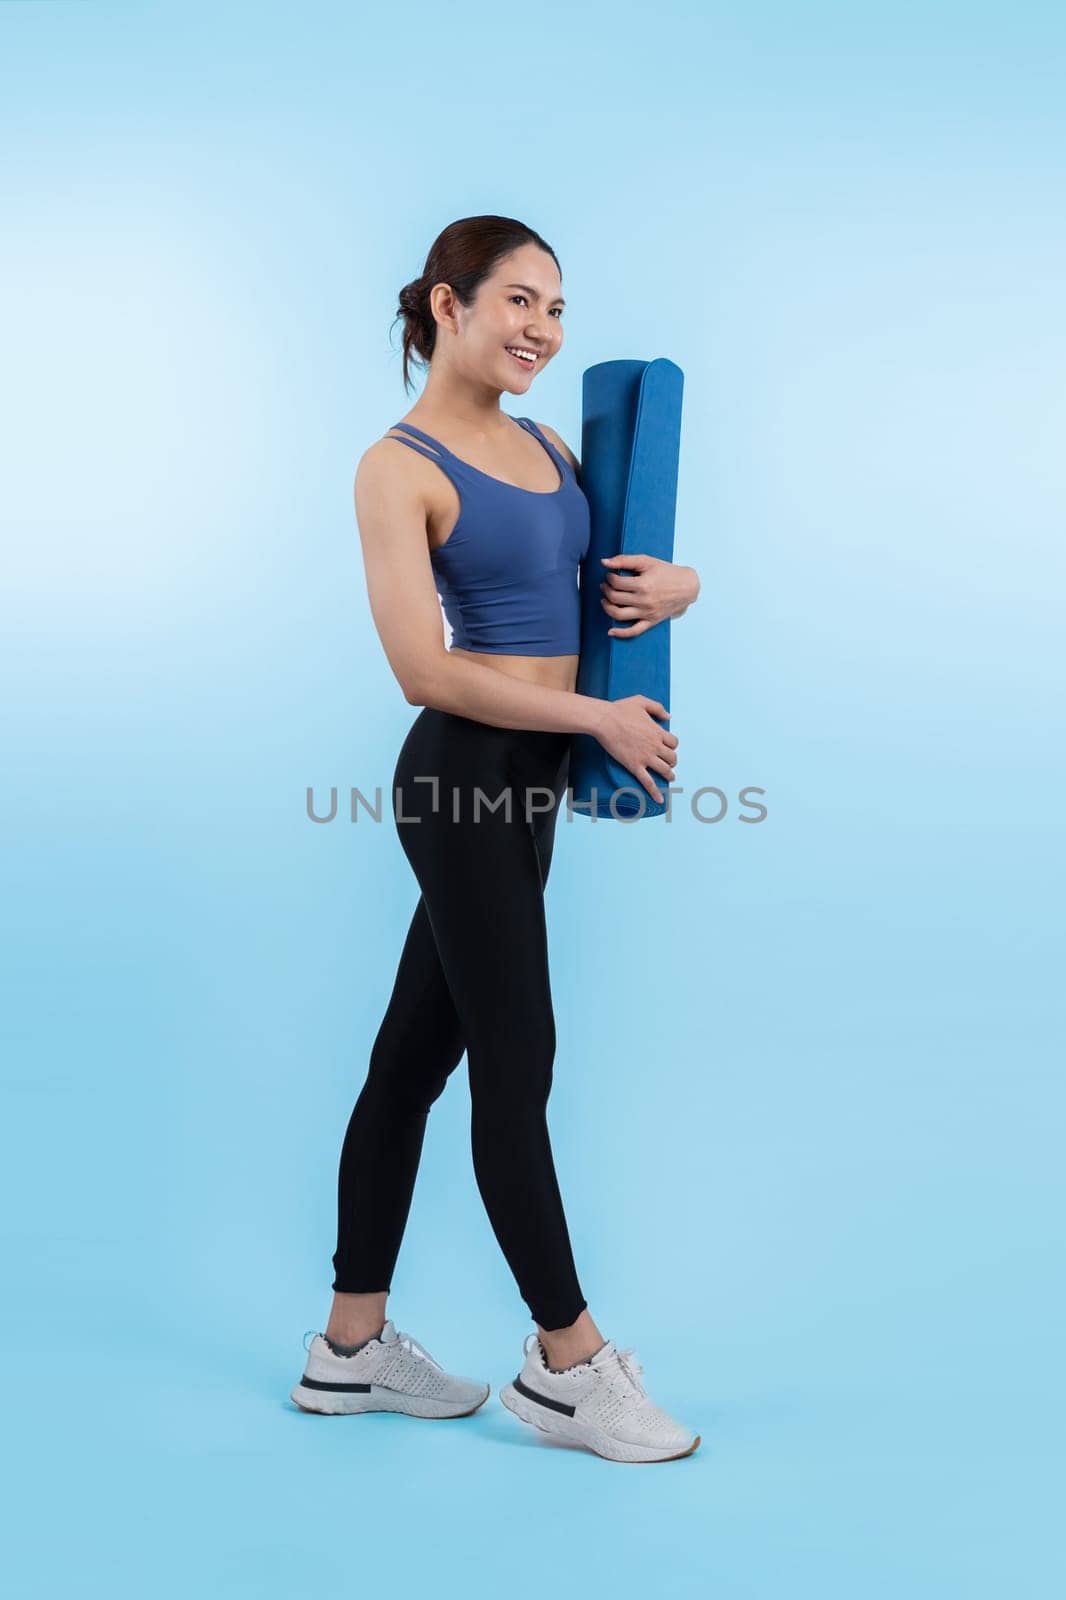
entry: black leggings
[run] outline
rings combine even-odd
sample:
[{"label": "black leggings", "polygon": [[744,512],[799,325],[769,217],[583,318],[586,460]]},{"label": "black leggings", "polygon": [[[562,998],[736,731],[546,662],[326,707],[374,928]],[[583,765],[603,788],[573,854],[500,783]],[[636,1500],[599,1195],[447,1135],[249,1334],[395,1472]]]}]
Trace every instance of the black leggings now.
[{"label": "black leggings", "polygon": [[410,1208],[429,1110],[466,1051],[472,1108],[471,1136],[475,1176],[491,1225],[534,1321],[547,1331],[569,1326],[587,1305],[579,1285],[545,1118],[556,1042],[543,903],[559,806],[567,790],[569,734],[501,728],[432,708],[422,709],[401,746],[393,781],[393,811],[399,838],[421,889],[402,953],[390,1001],[372,1049],[367,1078],[352,1113],[342,1148],[338,1186],[338,1233],[333,1290],[352,1293],[388,1290]]}]

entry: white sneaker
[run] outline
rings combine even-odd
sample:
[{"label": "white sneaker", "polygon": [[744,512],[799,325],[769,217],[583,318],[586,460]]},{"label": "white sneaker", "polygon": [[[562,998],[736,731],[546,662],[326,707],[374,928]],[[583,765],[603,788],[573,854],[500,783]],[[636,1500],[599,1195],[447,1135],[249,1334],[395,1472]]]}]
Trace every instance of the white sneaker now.
[{"label": "white sneaker", "polygon": [[396,1328],[391,1319],[385,1321],[382,1332],[350,1357],[336,1354],[321,1333],[314,1333],[309,1346],[305,1332],[304,1345],[309,1355],[302,1378],[289,1397],[303,1410],[331,1415],[386,1411],[430,1418],[466,1416],[479,1408],[490,1394],[490,1384],[448,1374],[416,1340]]},{"label": "white sneaker", "polygon": [[640,1381],[641,1365],[632,1349],[619,1350],[611,1340],[589,1361],[556,1373],[548,1369],[538,1335],[526,1335],[524,1365],[514,1380],[500,1388],[500,1400],[514,1415],[546,1432],[576,1441],[609,1460],[634,1463],[671,1460],[691,1454],[701,1442],[699,1437],[652,1402]]}]

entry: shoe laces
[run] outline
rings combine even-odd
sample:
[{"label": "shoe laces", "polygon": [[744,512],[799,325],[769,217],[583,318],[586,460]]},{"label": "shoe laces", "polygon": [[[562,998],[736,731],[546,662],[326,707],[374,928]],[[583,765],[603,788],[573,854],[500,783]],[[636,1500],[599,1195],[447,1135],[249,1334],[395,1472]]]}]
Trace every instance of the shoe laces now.
[{"label": "shoe laces", "polygon": [[417,1340],[408,1334],[396,1329],[396,1341],[417,1357],[426,1361],[437,1370],[443,1372],[443,1368]]},{"label": "shoe laces", "polygon": [[[644,1370],[632,1347],[622,1349],[615,1349],[614,1354],[616,1363],[623,1371],[636,1390],[642,1394],[646,1393],[639,1376]],[[609,1370],[615,1363],[609,1363],[597,1370]]]}]

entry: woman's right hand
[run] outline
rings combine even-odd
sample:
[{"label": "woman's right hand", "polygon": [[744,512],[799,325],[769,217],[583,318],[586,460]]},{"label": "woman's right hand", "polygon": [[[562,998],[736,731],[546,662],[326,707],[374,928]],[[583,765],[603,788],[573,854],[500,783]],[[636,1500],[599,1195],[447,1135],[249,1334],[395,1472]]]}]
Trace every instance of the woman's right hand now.
[{"label": "woman's right hand", "polygon": [[660,726],[654,719],[668,717],[669,713],[661,703],[643,695],[637,694],[604,703],[605,709],[596,736],[603,748],[633,775],[656,803],[662,803],[664,796],[658,792],[654,780],[645,769],[649,767],[673,783],[678,737]]}]

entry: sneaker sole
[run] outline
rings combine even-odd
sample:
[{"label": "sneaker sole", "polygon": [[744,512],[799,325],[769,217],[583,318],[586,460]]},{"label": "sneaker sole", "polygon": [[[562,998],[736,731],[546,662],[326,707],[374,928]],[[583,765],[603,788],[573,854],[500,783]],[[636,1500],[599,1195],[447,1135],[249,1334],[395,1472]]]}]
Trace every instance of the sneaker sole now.
[{"label": "sneaker sole", "polygon": [[483,1405],[491,1392],[491,1386],[486,1386],[486,1394],[471,1407],[463,1403],[463,1409],[456,1409],[457,1402],[405,1395],[401,1392],[373,1385],[367,1390],[352,1392],[313,1388],[300,1383],[291,1391],[290,1398],[302,1411],[320,1415],[352,1415],[370,1412],[394,1412],[429,1419],[453,1418],[471,1415]]},{"label": "sneaker sole", "polygon": [[614,1438],[603,1430],[565,1415],[546,1410],[527,1399],[509,1383],[499,1390],[499,1397],[504,1406],[523,1421],[547,1433],[566,1438],[579,1443],[605,1459],[630,1464],[650,1463],[680,1459],[689,1455],[701,1444],[701,1438],[699,1434],[683,1449],[664,1452],[662,1446],[647,1446],[630,1443]]}]

